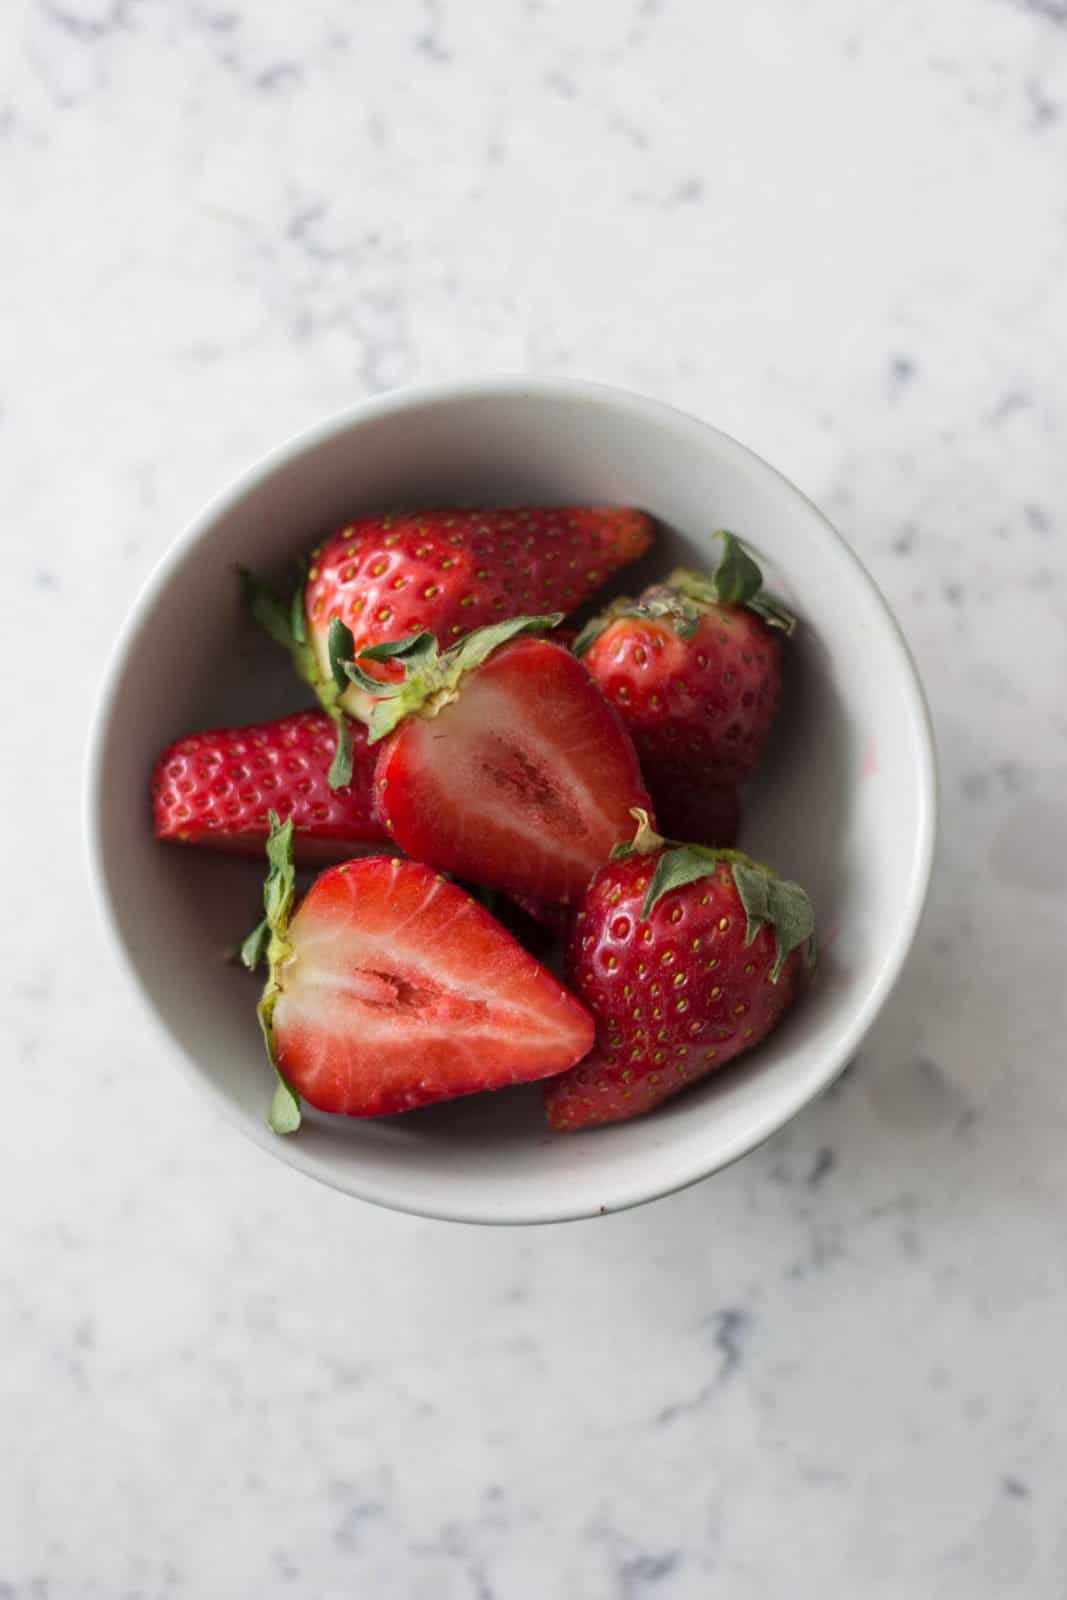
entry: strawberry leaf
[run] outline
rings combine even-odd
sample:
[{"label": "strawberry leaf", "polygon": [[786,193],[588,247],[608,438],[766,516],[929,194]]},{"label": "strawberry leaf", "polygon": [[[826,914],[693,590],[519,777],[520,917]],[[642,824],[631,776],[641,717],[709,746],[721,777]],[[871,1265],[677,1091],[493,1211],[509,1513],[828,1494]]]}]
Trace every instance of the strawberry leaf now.
[{"label": "strawberry leaf", "polygon": [[747,607],[762,618],[769,626],[778,628],[788,637],[792,635],[796,627],[796,618],[774,596],[762,591],[747,602]]},{"label": "strawberry leaf", "polygon": [[[300,1102],[278,1067],[273,1034],[273,1014],[280,991],[279,972],[290,952],[287,936],[289,921],[295,896],[295,868],[293,854],[293,825],[291,817],[282,825],[275,811],[269,813],[270,833],[267,844],[268,871],[264,887],[265,924],[269,934],[267,953],[269,961],[269,975],[257,1008],[257,1013],[268,1056],[278,1078],[268,1120],[273,1131],[280,1134],[296,1132],[301,1122]],[[258,928],[250,939],[262,932]]]},{"label": "strawberry leaf", "polygon": [[[384,642],[361,651],[358,660],[345,660],[339,664],[347,679],[373,696],[376,701],[394,699],[404,693],[407,684],[422,680],[422,675],[433,672],[438,664],[438,649],[436,639],[432,633],[423,632],[401,640]],[[405,670],[404,679],[400,682],[379,679],[363,670],[358,662],[363,660],[399,663]],[[374,719],[372,707],[371,726],[373,730]]]},{"label": "strawberry leaf", "polygon": [[269,815],[270,829],[267,845],[268,872],[264,888],[264,909],[271,934],[284,938],[295,894],[295,869],[293,851],[294,824],[291,817],[282,825],[276,813],[271,811]]},{"label": "strawberry leaf", "polygon": [[721,853],[696,845],[683,845],[666,849],[658,857],[642,908],[641,917],[647,918],[658,901],[666,894],[689,883],[713,873],[722,858]]},{"label": "strawberry leaf", "polygon": [[328,773],[328,784],[332,791],[347,787],[351,783],[353,768],[353,747],[351,727],[345,714],[341,713],[337,716],[335,724],[337,736],[335,752]]},{"label": "strawberry leaf", "polygon": [[791,950],[807,944],[809,965],[814,962],[814,916],[809,897],[798,884],[779,878],[753,863],[733,862],[733,876],[747,916],[746,943],[751,944],[762,926],[769,925],[774,929],[776,956],[770,979],[775,983]]},{"label": "strawberry leaf", "polygon": [[275,1134],[284,1135],[296,1132],[301,1127],[302,1117],[300,1099],[279,1072],[278,1080],[272,1100],[268,1120],[270,1128]]},{"label": "strawberry leaf", "polygon": [[399,693],[400,685],[376,678],[366,672],[359,666],[358,661],[347,661],[343,664],[346,677],[350,682],[363,689],[376,698],[390,698]]},{"label": "strawberry leaf", "polygon": [[424,631],[400,640],[384,642],[361,651],[360,658],[378,662],[396,661],[413,670],[437,659],[438,652],[437,640],[431,632]]},{"label": "strawberry leaf", "polygon": [[475,630],[446,653],[451,670],[456,670],[461,675],[479,666],[498,648],[515,637],[525,633],[538,633],[554,628],[563,621],[564,613],[516,617]]},{"label": "strawberry leaf", "polygon": [[237,947],[236,956],[249,972],[255,971],[266,952],[270,937],[270,929],[268,921],[265,916]]},{"label": "strawberry leaf", "polygon": [[760,567],[737,538],[723,529],[715,536],[723,541],[723,553],[713,577],[684,568],[675,569],[667,579],[666,587],[700,605],[726,604],[744,606],[758,615],[770,626],[777,627],[790,636],[796,627],[795,619],[785,606],[763,588],[763,576]]},{"label": "strawberry leaf", "polygon": [[646,919],[664,894],[711,875],[724,863],[729,865],[746,917],[746,945],[752,943],[764,925],[773,928],[776,954],[770,977],[776,983],[789,953],[805,944],[808,964],[813,967],[815,958],[814,914],[809,898],[800,885],[781,878],[771,869],[734,850],[709,848],[691,844],[667,844],[650,828],[646,813],[634,810],[639,825],[632,845],[615,847],[613,859],[635,853],[659,852],[640,915]]},{"label": "strawberry leaf", "polygon": [[347,679],[345,671],[345,662],[351,660],[354,654],[355,644],[353,634],[340,617],[335,616],[330,620],[327,637],[328,653],[331,672],[335,686],[340,693],[347,689]]},{"label": "strawberry leaf", "polygon": [[352,776],[352,737],[350,725],[337,702],[337,696],[347,688],[346,662],[352,655],[355,647],[352,632],[340,617],[334,616],[330,621],[327,634],[327,647],[334,694],[329,710],[335,721],[337,732],[335,751],[328,773],[328,784],[332,791],[349,786]]},{"label": "strawberry leaf", "polygon": [[761,569],[739,541],[731,534],[723,530],[717,536],[723,541],[723,553],[716,568],[713,583],[721,604],[747,605],[761,590],[763,581]]}]

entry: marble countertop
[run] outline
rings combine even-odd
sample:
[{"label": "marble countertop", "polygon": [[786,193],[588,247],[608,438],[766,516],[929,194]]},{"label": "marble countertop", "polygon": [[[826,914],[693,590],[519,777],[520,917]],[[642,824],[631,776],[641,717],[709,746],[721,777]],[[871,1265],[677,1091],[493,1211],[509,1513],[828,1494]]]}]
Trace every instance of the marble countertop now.
[{"label": "marble countertop", "polygon": [[[451,0],[9,0],[0,73],[0,176],[4,223],[0,404],[3,515],[6,1066],[0,1141],[0,1600],[394,1596],[444,1600],[1060,1598],[1067,1592],[1065,906],[1067,902],[1067,390],[1067,7],[1062,0],[912,0],[881,8],[839,0],[505,0],[493,7]],[[498,370],[580,374],[640,389],[706,416],[778,464],[836,519],[895,604],[926,676],[940,745],[945,823],[929,912],[904,979],[847,1078],[767,1146],[719,1178],[638,1212],[571,1226],[498,1233],[389,1215],[317,1188],[243,1144],[169,1069],[100,937],[85,886],[78,810],[83,734],[109,642],[138,584],[182,523],[256,454],[315,417],[393,384]]]}]

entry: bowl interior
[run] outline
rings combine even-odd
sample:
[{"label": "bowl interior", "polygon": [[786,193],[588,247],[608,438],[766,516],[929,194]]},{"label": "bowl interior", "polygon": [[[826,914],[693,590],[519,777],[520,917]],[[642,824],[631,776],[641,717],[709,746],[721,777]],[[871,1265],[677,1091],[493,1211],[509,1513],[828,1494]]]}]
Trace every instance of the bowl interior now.
[{"label": "bowl interior", "polygon": [[[928,870],[932,817],[929,737],[914,672],[898,634],[871,582],[818,512],[765,464],[719,433],[663,407],[592,387],[502,385],[384,400],[307,437],[258,468],[197,522],[150,581],[120,642],[98,721],[90,804],[98,880],[116,932],[138,982],[189,1067],[246,1132],[295,1166],[344,1190],[407,1210],[487,1221],[543,1220],[608,1211],[677,1187],[723,1165],[769,1134],[844,1066],[892,983],[915,928]],[[565,1138],[546,1133],[537,1089],[514,1089],[376,1122],[309,1115],[298,1137],[278,1140],[264,1126],[272,1084],[253,1013],[258,982],[223,963],[222,951],[258,919],[261,873],[258,865],[160,847],[152,840],[146,794],[150,764],[167,741],[194,728],[259,719],[308,703],[282,655],[243,616],[235,566],[280,573],[291,558],[352,513],[400,506],[584,502],[637,503],[653,512],[661,526],[658,549],[622,586],[629,587],[680,562],[706,567],[714,558],[711,531],[729,526],[756,550],[769,581],[801,619],[788,651],[787,691],[772,749],[746,800],[743,848],[805,884],[815,904],[822,944],[818,982],[763,1047],[646,1119]]]}]

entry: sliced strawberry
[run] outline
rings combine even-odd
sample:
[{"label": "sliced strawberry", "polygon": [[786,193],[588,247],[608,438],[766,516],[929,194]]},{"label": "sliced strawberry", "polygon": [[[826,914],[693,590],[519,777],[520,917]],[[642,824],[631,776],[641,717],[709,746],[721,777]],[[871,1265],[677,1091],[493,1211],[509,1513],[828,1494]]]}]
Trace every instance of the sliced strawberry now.
[{"label": "sliced strawberry", "polygon": [[297,859],[306,864],[347,859],[362,845],[382,846],[389,838],[375,814],[372,781],[375,759],[362,724],[350,727],[353,752],[351,780],[347,786],[332,791],[326,779],[337,744],[337,724],[323,712],[314,709],[253,726],[224,728],[192,734],[176,741],[160,757],[153,771],[151,785],[155,832],[159,839],[214,848],[231,853],[261,855],[269,830],[268,813],[272,810],[294,822]]},{"label": "sliced strawberry", "polygon": [[582,1005],[469,895],[422,863],[371,855],[323,872],[290,920],[294,889],[284,829],[277,829],[270,843],[272,867],[265,894],[272,970],[259,1013],[280,1080],[271,1119],[277,1131],[292,1131],[299,1123],[298,1096],[321,1110],[365,1117],[404,1111],[439,1100],[547,1077],[576,1063],[591,1047],[594,1026]]},{"label": "sliced strawberry", "polygon": [[615,845],[632,831],[630,808],[646,803],[635,752],[623,726],[582,665],[570,653],[545,640],[514,636],[553,619],[517,619],[492,629],[481,630],[441,657],[428,634],[400,646],[379,647],[381,655],[404,664],[408,677],[375,706],[370,742],[388,735],[375,773],[378,810],[394,841],[409,854],[470,881],[550,903],[575,899]]},{"label": "sliced strawberry", "polygon": [[[338,679],[330,643],[330,623],[342,621],[353,635],[356,652],[425,631],[432,632],[445,648],[474,629],[522,614],[575,610],[625,565],[645,553],[653,541],[653,524],[645,512],[626,507],[598,506],[465,511],[445,510],[359,518],[345,525],[313,552],[301,602],[286,606],[260,585],[250,584],[254,613],[275,639],[289,647],[298,670],[314,685],[328,711],[339,702],[353,717],[368,720],[373,699],[364,687]],[[400,674],[385,661],[367,668],[371,678],[395,682]]]}]

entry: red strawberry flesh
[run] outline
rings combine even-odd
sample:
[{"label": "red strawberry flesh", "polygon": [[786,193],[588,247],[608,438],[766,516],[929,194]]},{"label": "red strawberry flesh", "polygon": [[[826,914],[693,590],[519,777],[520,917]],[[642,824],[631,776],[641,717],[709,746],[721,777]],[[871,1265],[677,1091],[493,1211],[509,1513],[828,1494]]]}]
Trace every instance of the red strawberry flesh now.
[{"label": "red strawberry flesh", "polygon": [[539,638],[523,638],[502,648],[463,679],[457,696],[432,716],[408,715],[384,745],[375,780],[379,811],[395,843],[411,855],[465,879],[543,901],[560,902],[576,899],[617,843],[632,834],[631,807],[647,805],[636,756],[616,713],[608,706],[582,664],[562,648]]},{"label": "red strawberry flesh", "polygon": [[309,710],[266,723],[199,732],[178,740],[161,755],[153,771],[151,786],[155,834],[161,840],[209,847],[236,854],[261,856],[269,830],[268,811],[294,819],[296,858],[305,865],[350,858],[360,845],[382,846],[389,838],[375,814],[372,781],[376,752],[368,747],[366,730],[359,724],[352,724],[353,772],[351,784],[334,792],[326,778],[336,746],[336,725],[323,711]]},{"label": "red strawberry flesh", "polygon": [[368,1117],[403,1111],[451,1097],[542,1078],[573,1065],[592,1047],[593,1025],[583,1006],[470,896],[421,863],[380,856],[353,861],[323,873],[292,918],[286,938],[291,952],[278,968],[279,992],[272,1015],[276,1064],[294,1091],[320,1110]]}]

